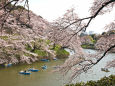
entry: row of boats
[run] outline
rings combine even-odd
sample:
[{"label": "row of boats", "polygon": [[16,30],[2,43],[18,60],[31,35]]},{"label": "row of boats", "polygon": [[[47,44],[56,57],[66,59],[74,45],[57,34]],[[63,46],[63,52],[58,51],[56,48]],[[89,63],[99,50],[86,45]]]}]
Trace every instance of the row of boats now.
[{"label": "row of boats", "polygon": [[[33,72],[38,72],[39,70],[34,68],[30,68],[30,69],[23,71],[23,70],[19,72],[19,74],[28,75],[30,75],[32,71]],[[40,68],[44,69],[47,69],[47,66],[45,65]]]},{"label": "row of boats", "polygon": [[[10,63],[6,64],[8,63],[0,65],[3,67],[11,67],[12,65],[12,63]],[[51,61],[48,59],[40,59],[40,61],[47,62]],[[51,59],[55,61],[58,59],[56,58]]]},{"label": "row of boats", "polygon": [[12,63],[7,64],[7,63],[3,64],[0,64],[1,67],[11,67],[12,65]]},{"label": "row of boats", "polygon": [[[39,61],[48,62],[51,60],[47,59],[42,59]],[[56,61],[57,59],[58,58],[54,58],[52,59]]]}]

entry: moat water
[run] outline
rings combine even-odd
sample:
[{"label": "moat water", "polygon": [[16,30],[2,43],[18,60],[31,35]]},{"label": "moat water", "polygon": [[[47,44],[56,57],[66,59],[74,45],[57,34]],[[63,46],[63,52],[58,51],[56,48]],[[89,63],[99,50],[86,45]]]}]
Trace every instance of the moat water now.
[{"label": "moat water", "polygon": [[[37,62],[32,64],[26,65],[20,65],[14,66],[7,68],[1,68],[0,71],[0,86],[64,86],[65,81],[64,80],[61,74],[60,74],[56,72],[52,72],[53,68],[54,70],[53,66],[60,65],[64,63],[65,59],[60,59],[62,60],[53,61],[53,60],[49,62]],[[78,82],[83,81],[85,82],[89,80],[97,80],[105,76],[108,76],[112,74],[115,74],[115,68],[109,68],[110,72],[105,72],[101,71],[101,67],[102,69],[106,64],[109,60],[110,61],[115,58],[115,53],[109,53],[106,57],[86,73],[84,73],[77,77],[73,82]],[[41,71],[36,72],[32,72],[32,74],[30,75],[21,75],[20,76],[19,71],[28,69],[29,68],[30,68],[33,67],[40,70]],[[95,50],[85,49],[86,52],[94,53],[96,52]],[[41,69],[41,66],[45,65],[44,64],[48,66],[48,69],[45,70]]]}]

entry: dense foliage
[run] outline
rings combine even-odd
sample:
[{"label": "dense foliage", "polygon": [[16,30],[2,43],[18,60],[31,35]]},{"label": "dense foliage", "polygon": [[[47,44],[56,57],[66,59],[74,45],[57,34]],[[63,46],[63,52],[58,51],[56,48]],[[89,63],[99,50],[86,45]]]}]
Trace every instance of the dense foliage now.
[{"label": "dense foliage", "polygon": [[81,82],[79,83],[67,85],[65,86],[115,86],[115,75],[112,75],[108,77],[105,77],[97,81],[89,81],[86,83]]},{"label": "dense foliage", "polygon": [[56,52],[56,57],[59,58],[67,58],[69,56],[69,52],[68,52],[62,48],[60,47],[62,46],[56,45],[54,49]]},{"label": "dense foliage", "polygon": [[95,49],[95,48],[94,44],[84,44],[80,46],[83,48],[88,49]]}]

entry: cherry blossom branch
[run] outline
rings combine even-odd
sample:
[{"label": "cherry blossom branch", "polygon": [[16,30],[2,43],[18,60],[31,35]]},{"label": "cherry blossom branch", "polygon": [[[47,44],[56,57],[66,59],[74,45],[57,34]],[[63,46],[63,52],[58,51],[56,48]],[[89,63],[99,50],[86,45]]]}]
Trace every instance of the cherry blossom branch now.
[{"label": "cherry blossom branch", "polygon": [[97,11],[93,16],[88,17],[80,19],[77,20],[70,24],[63,29],[66,29],[67,28],[75,23],[80,22],[78,21],[82,21],[88,19],[89,19],[88,23],[76,33],[74,35],[78,33],[84,29],[85,31],[93,19],[97,16],[102,9],[108,5],[113,2],[115,2],[115,0],[110,0],[110,1],[103,3],[103,4]]},{"label": "cherry blossom branch", "polygon": [[15,1],[13,0],[10,1],[0,8],[0,10],[4,9],[10,4]]},{"label": "cherry blossom branch", "polygon": [[[9,17],[10,13],[14,8],[15,6],[18,2],[19,1],[16,1],[13,6],[8,12],[8,13],[3,14],[5,15],[3,19],[3,21],[1,25],[1,36],[2,34],[3,28],[7,18]],[[14,1],[15,0],[13,0],[13,1]]]},{"label": "cherry blossom branch", "polygon": [[96,63],[93,64],[95,64],[99,63],[104,57],[111,49],[115,48],[115,45],[112,45],[111,47],[107,49],[101,57],[101,58],[98,59]]},{"label": "cherry blossom branch", "polygon": [[[5,9],[6,12],[5,12],[2,24],[1,25],[1,36],[2,34],[3,29],[5,22],[6,24],[6,20],[9,16],[11,12],[15,7],[16,5],[20,0],[12,0],[10,1],[5,4],[4,5],[4,6],[0,8],[0,10]],[[30,1],[26,0],[24,6],[24,8],[27,3],[28,13],[28,17],[29,23],[30,25],[30,21],[29,8],[29,3],[28,2]],[[13,2],[15,2],[11,8],[7,11],[6,8],[8,5],[12,3]],[[19,18],[20,16],[23,11],[23,9],[19,15]]]}]

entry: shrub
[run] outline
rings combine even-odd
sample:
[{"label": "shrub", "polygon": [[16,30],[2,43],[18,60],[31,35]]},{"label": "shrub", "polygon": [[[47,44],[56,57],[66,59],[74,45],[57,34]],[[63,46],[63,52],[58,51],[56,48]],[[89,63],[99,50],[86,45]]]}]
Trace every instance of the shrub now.
[{"label": "shrub", "polygon": [[43,57],[47,57],[48,55],[48,53],[46,51],[42,50],[34,50],[34,53],[38,54],[38,56]]},{"label": "shrub", "polygon": [[63,49],[60,49],[56,51],[56,57],[61,58],[67,58],[69,56],[69,52],[67,52],[67,51]]},{"label": "shrub", "polygon": [[95,49],[95,48],[94,44],[84,44],[80,46],[83,48],[88,49]]},{"label": "shrub", "polygon": [[67,50],[62,49],[60,45],[55,45],[54,50],[56,53],[56,57],[59,58],[67,58],[69,56],[69,52],[65,51]]},{"label": "shrub", "polygon": [[81,83],[83,82],[74,84],[66,85],[64,86],[115,86],[115,75],[112,75],[108,77],[103,77],[103,78],[97,81],[91,81],[93,80],[86,82],[88,83]]}]

